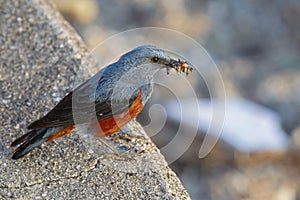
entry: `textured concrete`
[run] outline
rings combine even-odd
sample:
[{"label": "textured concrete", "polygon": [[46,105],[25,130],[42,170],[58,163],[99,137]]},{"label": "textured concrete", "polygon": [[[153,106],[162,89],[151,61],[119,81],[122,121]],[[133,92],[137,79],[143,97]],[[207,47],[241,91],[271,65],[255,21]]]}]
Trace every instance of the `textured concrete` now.
[{"label": "textured concrete", "polygon": [[121,199],[189,199],[189,196],[174,173],[170,169],[162,156],[137,122],[132,122],[126,132],[130,134],[122,134],[107,138],[106,142],[124,152],[119,155],[113,154],[103,145],[88,137],[83,137],[80,132],[43,145],[22,159],[15,161],[10,158],[13,150],[8,146],[14,139],[26,132],[26,126],[32,121],[40,117],[52,108],[69,90],[88,77],[87,67],[97,67],[90,57],[82,41],[54,8],[43,1],[34,0],[30,1],[12,1],[0,0],[0,86],[1,90],[0,109],[0,198],[5,199],[11,198],[16,199]]}]

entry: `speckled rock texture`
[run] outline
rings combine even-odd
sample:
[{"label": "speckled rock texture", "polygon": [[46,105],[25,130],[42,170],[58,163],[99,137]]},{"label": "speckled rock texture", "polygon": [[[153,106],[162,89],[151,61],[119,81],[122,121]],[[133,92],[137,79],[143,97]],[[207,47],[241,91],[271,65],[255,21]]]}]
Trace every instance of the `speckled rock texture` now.
[{"label": "speckled rock texture", "polygon": [[26,132],[26,126],[47,112],[69,91],[89,76],[88,68],[97,67],[81,39],[55,9],[51,3],[40,0],[18,0],[12,1],[0,0],[0,114],[0,199],[156,199],[189,199],[189,196],[174,173],[170,169],[162,156],[137,122],[133,120],[124,133],[105,138],[106,143],[121,151],[119,155],[113,153],[103,144],[77,131],[77,133],[43,145],[20,160],[15,161],[10,158],[13,150],[9,146],[12,141]]}]

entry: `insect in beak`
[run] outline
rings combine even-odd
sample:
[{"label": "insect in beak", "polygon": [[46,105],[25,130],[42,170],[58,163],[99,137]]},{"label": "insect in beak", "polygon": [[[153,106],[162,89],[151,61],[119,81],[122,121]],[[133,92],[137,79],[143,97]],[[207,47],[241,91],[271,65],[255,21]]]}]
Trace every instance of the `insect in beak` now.
[{"label": "insect in beak", "polygon": [[178,73],[182,73],[180,72],[187,74],[185,75],[189,75],[190,71],[191,73],[193,69],[191,66],[187,61],[178,59],[179,60],[174,60],[172,59],[170,63],[166,64],[167,75],[168,73],[169,75],[171,68],[175,70]]}]

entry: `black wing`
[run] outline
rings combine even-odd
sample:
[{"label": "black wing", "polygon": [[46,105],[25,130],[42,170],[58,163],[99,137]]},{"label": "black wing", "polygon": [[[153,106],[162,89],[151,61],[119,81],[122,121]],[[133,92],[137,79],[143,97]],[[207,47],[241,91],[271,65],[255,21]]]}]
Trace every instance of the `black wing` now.
[{"label": "black wing", "polygon": [[[115,102],[112,110],[112,102],[108,99],[101,101],[91,101],[92,98],[88,97],[96,91],[94,90],[83,90],[82,87],[88,83],[84,83],[83,85],[71,92],[66,96],[46,115],[40,119],[31,123],[28,127],[28,129],[45,128],[74,125],[75,122],[79,124],[88,122],[92,120],[97,116],[97,120],[100,120],[109,118],[116,114],[127,112],[130,107],[139,95],[138,89],[130,98],[126,99],[120,99]],[[76,104],[72,102],[76,100]]]}]

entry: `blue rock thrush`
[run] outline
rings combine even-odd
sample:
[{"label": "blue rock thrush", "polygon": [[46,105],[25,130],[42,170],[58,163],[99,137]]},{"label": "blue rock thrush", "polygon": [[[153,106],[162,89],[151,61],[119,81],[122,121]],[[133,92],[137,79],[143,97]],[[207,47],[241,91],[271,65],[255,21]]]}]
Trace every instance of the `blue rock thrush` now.
[{"label": "blue rock thrush", "polygon": [[94,129],[99,137],[107,136],[116,132],[137,116],[142,110],[145,104],[152,94],[153,86],[153,75],[160,69],[165,68],[168,75],[171,68],[179,73],[183,71],[187,75],[192,69],[188,63],[179,56],[168,51],[152,46],[140,46],[122,55],[118,61],[105,67],[92,77],[65,96],[48,114],[36,121],[35,121],[28,126],[29,132],[13,141],[11,146],[19,146],[14,152],[12,158],[17,159],[22,157],[46,141],[50,141],[68,134],[72,133],[76,124],[87,124]]}]

